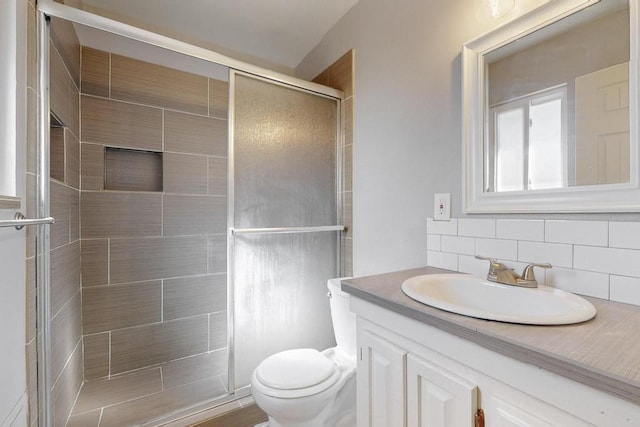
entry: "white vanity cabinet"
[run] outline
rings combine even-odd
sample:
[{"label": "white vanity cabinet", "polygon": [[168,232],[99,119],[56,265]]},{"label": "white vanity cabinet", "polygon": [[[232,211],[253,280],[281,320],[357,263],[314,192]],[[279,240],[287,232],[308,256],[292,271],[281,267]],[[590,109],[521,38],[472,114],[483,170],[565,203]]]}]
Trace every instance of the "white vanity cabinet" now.
[{"label": "white vanity cabinet", "polygon": [[478,399],[478,388],[475,384],[437,364],[427,360],[419,355],[411,353],[407,357],[407,373],[406,377],[407,395],[406,401],[407,411],[407,425],[411,427],[432,426],[472,426],[477,409]]},{"label": "white vanity cabinet", "polygon": [[366,405],[358,405],[357,412],[358,425],[375,427],[394,426],[401,426],[406,425],[404,405],[396,405],[397,401],[405,402],[405,385],[407,352],[373,332],[369,328],[358,332],[358,345],[360,349],[360,357],[358,361],[357,390],[367,390]]},{"label": "white vanity cabinet", "polygon": [[358,366],[358,427],[418,427],[460,427],[476,425],[474,419],[479,409],[483,411],[486,427],[547,426],[640,426],[640,408],[636,405],[545,370],[510,358],[462,338],[360,299],[352,297],[351,308],[357,314],[359,355]]}]

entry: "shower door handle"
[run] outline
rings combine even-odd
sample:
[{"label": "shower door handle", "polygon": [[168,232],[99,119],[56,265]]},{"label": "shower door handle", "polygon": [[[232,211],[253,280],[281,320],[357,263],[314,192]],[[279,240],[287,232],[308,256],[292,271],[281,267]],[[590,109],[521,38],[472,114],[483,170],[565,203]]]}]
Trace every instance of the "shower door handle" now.
[{"label": "shower door handle", "polygon": [[21,230],[25,226],[32,225],[47,224],[51,224],[55,223],[55,218],[51,217],[42,218],[36,219],[27,219],[21,212],[16,212],[13,220],[0,220],[0,227],[10,227],[12,226],[16,228],[16,230]]},{"label": "shower door handle", "polygon": [[299,227],[287,227],[265,228],[240,228],[242,229],[231,228],[230,230],[233,235],[248,234],[279,234],[302,233],[322,232],[331,231],[345,231],[345,225],[336,225],[334,226],[321,226]]}]

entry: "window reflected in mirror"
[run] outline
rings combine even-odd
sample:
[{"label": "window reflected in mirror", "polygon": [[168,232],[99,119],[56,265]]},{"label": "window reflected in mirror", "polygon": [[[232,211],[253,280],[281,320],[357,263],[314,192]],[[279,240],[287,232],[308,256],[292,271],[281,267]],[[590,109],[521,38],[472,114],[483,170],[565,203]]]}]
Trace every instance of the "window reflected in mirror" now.
[{"label": "window reflected in mirror", "polygon": [[505,192],[606,184],[628,183],[630,179],[629,114],[629,79],[630,37],[629,6],[627,0],[605,0],[485,54],[486,85],[485,116],[485,192]]},{"label": "window reflected in mirror", "polygon": [[495,152],[495,166],[489,169],[495,174],[487,180],[490,184],[490,191],[516,191],[520,190],[560,188],[567,185],[566,148],[566,85],[561,87],[547,90],[490,107],[490,140],[494,144],[488,149]]}]

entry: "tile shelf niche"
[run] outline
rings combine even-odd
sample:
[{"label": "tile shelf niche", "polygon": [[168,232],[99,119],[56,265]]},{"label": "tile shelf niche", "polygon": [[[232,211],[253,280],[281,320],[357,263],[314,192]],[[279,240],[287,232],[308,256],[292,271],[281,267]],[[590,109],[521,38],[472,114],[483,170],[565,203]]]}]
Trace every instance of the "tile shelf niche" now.
[{"label": "tile shelf niche", "polygon": [[105,190],[135,191],[152,192],[163,192],[163,156],[161,152],[148,151],[108,147],[104,147],[104,162],[105,180],[104,187]]}]

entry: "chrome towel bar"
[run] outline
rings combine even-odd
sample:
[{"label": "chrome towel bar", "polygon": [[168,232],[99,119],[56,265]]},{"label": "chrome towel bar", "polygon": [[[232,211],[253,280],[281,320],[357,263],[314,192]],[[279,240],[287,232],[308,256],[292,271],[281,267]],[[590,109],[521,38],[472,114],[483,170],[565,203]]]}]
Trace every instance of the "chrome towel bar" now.
[{"label": "chrome towel bar", "polygon": [[301,227],[291,227],[269,228],[245,228],[239,229],[231,228],[231,232],[233,235],[248,234],[276,234],[299,233],[326,232],[324,231],[344,231],[346,226],[340,225],[336,225],[334,226],[323,226]]},{"label": "chrome towel bar", "polygon": [[10,227],[12,226],[16,228],[16,230],[21,230],[25,226],[32,225],[47,224],[51,224],[55,223],[55,219],[53,217],[49,217],[36,219],[27,219],[21,212],[16,212],[13,220],[0,220],[0,227]]}]

